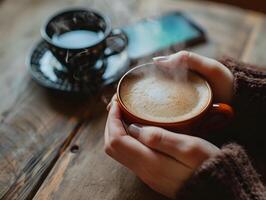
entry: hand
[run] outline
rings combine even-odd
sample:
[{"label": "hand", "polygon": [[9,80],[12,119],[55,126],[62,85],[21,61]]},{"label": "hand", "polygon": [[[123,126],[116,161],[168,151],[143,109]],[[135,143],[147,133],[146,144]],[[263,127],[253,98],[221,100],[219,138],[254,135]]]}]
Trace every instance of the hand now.
[{"label": "hand", "polygon": [[174,198],[179,189],[184,183],[201,164],[205,160],[216,155],[220,151],[217,147],[202,139],[196,137],[180,134],[173,133],[157,127],[147,127],[135,125],[130,125],[128,128],[129,135],[128,136],[121,120],[121,114],[115,97],[109,107],[110,109],[105,129],[105,152],[110,156],[131,170],[144,182],[152,189],[170,198]]},{"label": "hand", "polygon": [[214,94],[214,98],[216,102],[230,103],[233,95],[233,75],[230,70],[221,63],[213,59],[198,55],[194,53],[185,51],[179,51],[181,52],[164,57],[158,57],[154,58],[154,63],[159,66],[165,67],[167,69],[175,69],[179,67],[188,68],[197,72],[206,78],[210,84],[212,88]]}]

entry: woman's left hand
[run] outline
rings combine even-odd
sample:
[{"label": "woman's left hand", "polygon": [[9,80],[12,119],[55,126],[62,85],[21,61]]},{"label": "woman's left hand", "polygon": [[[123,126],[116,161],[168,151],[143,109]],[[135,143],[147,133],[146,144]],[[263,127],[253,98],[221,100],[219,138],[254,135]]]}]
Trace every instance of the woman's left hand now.
[{"label": "woman's left hand", "polygon": [[121,115],[117,101],[114,99],[108,108],[110,109],[105,129],[105,152],[110,156],[131,170],[152,189],[170,198],[174,198],[179,189],[185,182],[202,163],[202,162],[211,157],[216,155],[221,150],[212,144],[200,138],[187,135],[179,134],[168,131],[161,128],[135,125],[131,125],[127,128],[130,135],[128,135],[121,120]]}]

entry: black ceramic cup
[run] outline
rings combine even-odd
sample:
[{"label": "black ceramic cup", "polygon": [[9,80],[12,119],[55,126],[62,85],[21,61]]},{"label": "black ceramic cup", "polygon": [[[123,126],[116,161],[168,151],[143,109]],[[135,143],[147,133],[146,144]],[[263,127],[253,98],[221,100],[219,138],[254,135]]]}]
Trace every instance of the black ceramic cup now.
[{"label": "black ceramic cup", "polygon": [[[122,52],[127,47],[128,41],[127,37],[124,32],[119,29],[112,29],[110,19],[94,10],[81,8],[74,8],[61,11],[50,17],[41,29],[41,35],[43,39],[52,53],[65,68],[70,75],[76,75],[81,74],[80,72],[84,71],[88,72],[91,70],[93,71],[97,62],[110,56]],[[71,31],[81,31],[89,31],[100,34],[99,38],[92,43],[84,40],[83,46],[75,46],[75,40],[70,45],[65,43],[59,43],[53,39]]]}]

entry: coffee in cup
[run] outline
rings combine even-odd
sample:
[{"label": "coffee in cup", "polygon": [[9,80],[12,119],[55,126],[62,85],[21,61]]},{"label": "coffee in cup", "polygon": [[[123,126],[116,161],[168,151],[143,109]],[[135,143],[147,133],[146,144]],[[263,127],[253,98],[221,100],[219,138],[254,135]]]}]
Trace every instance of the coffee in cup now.
[{"label": "coffee in cup", "polygon": [[187,74],[186,80],[178,80],[170,74],[164,73],[152,66],[153,69],[149,68],[150,69],[142,70],[140,74],[136,72],[126,77],[125,78],[120,87],[121,100],[130,112],[139,117],[150,121],[170,123],[186,120],[195,116],[203,110],[207,106],[210,99],[209,86],[207,85],[205,80],[195,73],[191,72]]},{"label": "coffee in cup", "polygon": [[190,70],[180,73],[177,71],[170,73],[164,71],[153,64],[146,64],[132,69],[123,76],[119,82],[117,91],[118,101],[122,111],[123,117],[130,123],[137,123],[149,125],[156,125],[173,130],[185,130],[185,132],[190,132],[189,130],[201,121],[206,114],[207,113],[218,113],[229,118],[232,118],[232,108],[225,104],[212,104],[212,91],[210,86],[204,78],[198,74]]}]

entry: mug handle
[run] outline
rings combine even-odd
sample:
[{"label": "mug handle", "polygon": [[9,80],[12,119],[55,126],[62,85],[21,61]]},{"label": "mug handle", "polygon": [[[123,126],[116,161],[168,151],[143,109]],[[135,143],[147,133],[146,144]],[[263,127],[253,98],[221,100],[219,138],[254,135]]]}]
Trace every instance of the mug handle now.
[{"label": "mug handle", "polygon": [[[106,40],[107,42],[107,46],[106,50],[105,48],[104,56],[107,57],[120,53],[127,47],[128,43],[128,38],[124,31],[123,31],[120,29],[113,29],[111,33]],[[111,42],[108,41],[112,40],[111,41]],[[112,43],[110,44],[108,44],[108,43]]]},{"label": "mug handle", "polygon": [[234,116],[234,111],[232,107],[230,105],[222,103],[213,103],[211,107],[207,114],[199,124],[196,129],[195,132],[196,133],[208,133],[209,131],[218,130],[225,127],[228,124],[233,120]]}]

